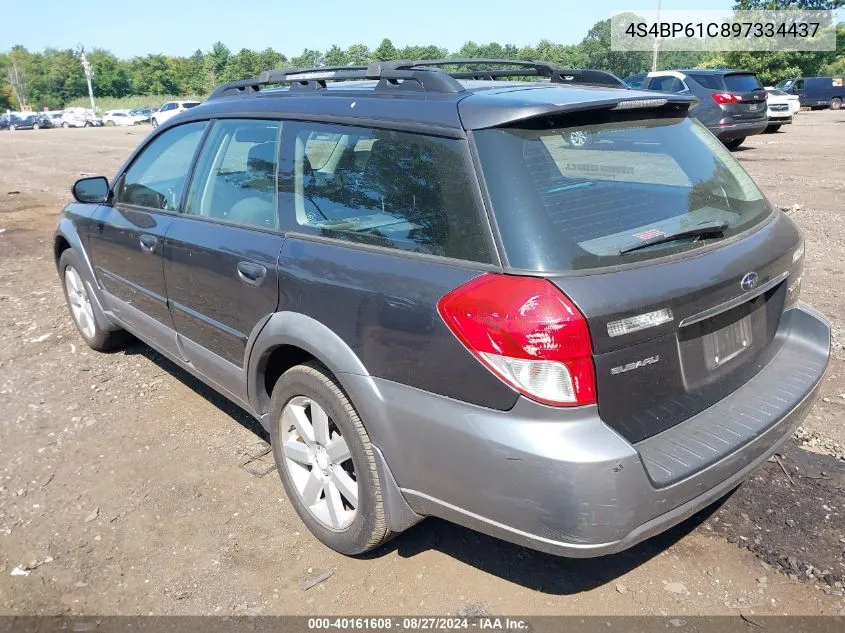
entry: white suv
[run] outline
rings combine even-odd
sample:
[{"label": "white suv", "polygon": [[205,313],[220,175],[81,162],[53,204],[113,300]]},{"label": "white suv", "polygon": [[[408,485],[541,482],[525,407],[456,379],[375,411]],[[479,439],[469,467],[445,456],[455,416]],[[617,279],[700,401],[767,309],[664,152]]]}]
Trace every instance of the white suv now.
[{"label": "white suv", "polygon": [[103,117],[104,125],[111,126],[131,126],[136,125],[140,122],[140,118],[130,114],[128,110],[111,110],[104,113]]},{"label": "white suv", "polygon": [[152,127],[156,127],[178,114],[190,108],[200,105],[200,101],[173,101],[164,103],[159,110],[153,113],[151,120]]}]

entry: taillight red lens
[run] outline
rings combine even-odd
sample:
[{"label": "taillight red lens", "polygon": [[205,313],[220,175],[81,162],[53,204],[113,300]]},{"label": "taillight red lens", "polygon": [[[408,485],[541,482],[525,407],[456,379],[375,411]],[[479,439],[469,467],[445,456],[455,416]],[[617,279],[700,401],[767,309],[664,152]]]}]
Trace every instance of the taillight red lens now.
[{"label": "taillight red lens", "polygon": [[722,93],[712,93],[711,95],[714,100],[719,104],[725,104],[741,102],[743,98],[739,95],[734,94],[730,93],[724,92]]},{"label": "taillight red lens", "polygon": [[549,281],[543,279],[492,274],[484,274],[455,289],[440,299],[437,308],[445,323],[470,352],[491,371],[519,392],[539,402],[556,406],[571,406],[596,403],[596,390],[591,341],[586,320],[571,301]]}]

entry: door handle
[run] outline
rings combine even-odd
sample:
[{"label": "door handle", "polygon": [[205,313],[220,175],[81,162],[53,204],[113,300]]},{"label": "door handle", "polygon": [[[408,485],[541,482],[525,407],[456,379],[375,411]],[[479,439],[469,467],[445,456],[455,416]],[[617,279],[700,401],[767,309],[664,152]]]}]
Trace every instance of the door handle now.
[{"label": "door handle", "polygon": [[263,281],[266,275],[267,271],[266,267],[262,265],[249,262],[243,261],[238,263],[237,267],[238,275],[242,281],[250,285],[259,286]]},{"label": "door handle", "polygon": [[153,252],[157,244],[157,239],[154,235],[144,234],[140,236],[140,243],[142,250],[151,253]]}]

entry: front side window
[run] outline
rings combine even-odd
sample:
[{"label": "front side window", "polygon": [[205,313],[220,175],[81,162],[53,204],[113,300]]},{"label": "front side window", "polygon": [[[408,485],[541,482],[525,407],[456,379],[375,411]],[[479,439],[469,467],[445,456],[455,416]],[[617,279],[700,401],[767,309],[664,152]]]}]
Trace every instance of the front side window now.
[{"label": "front side window", "polygon": [[197,122],[181,125],[171,129],[158,136],[145,147],[129,168],[119,180],[116,189],[115,202],[158,210],[174,211],[178,209],[189,171],[206,127],[207,122]]},{"label": "front side window", "polygon": [[216,121],[200,155],[184,212],[188,214],[245,226],[272,229],[277,228],[276,181],[278,142],[281,125],[278,121],[244,120]]},{"label": "front side window", "polygon": [[[537,120],[518,127],[483,130],[474,133],[479,155],[494,212],[510,264],[517,268],[553,271],[592,269],[635,262],[699,248],[746,230],[770,214],[770,207],[753,181],[722,144],[697,119],[631,114],[596,113],[565,116],[550,120]],[[678,239],[651,246],[645,243],[707,225],[723,227],[716,235]]]},{"label": "front side window", "polygon": [[466,158],[460,141],[394,131],[303,123],[293,126],[293,132],[287,133],[279,183],[284,208],[294,217],[294,226],[324,236],[409,251],[480,262],[491,262],[491,257],[480,216],[472,192]]}]

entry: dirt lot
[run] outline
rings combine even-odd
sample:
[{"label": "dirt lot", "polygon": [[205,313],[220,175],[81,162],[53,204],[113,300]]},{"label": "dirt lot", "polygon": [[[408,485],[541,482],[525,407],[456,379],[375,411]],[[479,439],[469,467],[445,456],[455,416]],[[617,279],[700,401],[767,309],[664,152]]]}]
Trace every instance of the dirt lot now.
[{"label": "dirt lot", "polygon": [[80,174],[112,174],[148,130],[115,128],[0,133],[0,594],[0,614],[443,614],[447,613],[494,614],[845,614],[842,584],[845,537],[845,467],[834,456],[845,444],[845,357],[842,315],[845,311],[845,183],[842,148],[845,143],[845,112],[802,112],[781,134],[756,136],[736,155],[777,205],[785,208],[806,233],[807,261],[803,296],[831,318],[836,337],[833,361],[820,400],[806,422],[801,441],[786,450],[780,464],[769,463],[725,503],[624,554],[601,560],[562,560],[510,545],[430,518],[365,559],[347,559],[326,549],[306,532],[285,497],[265,450],[265,436],[250,418],[142,344],[106,356],[89,352],[71,325],[52,260],[51,237],[56,215]]}]

